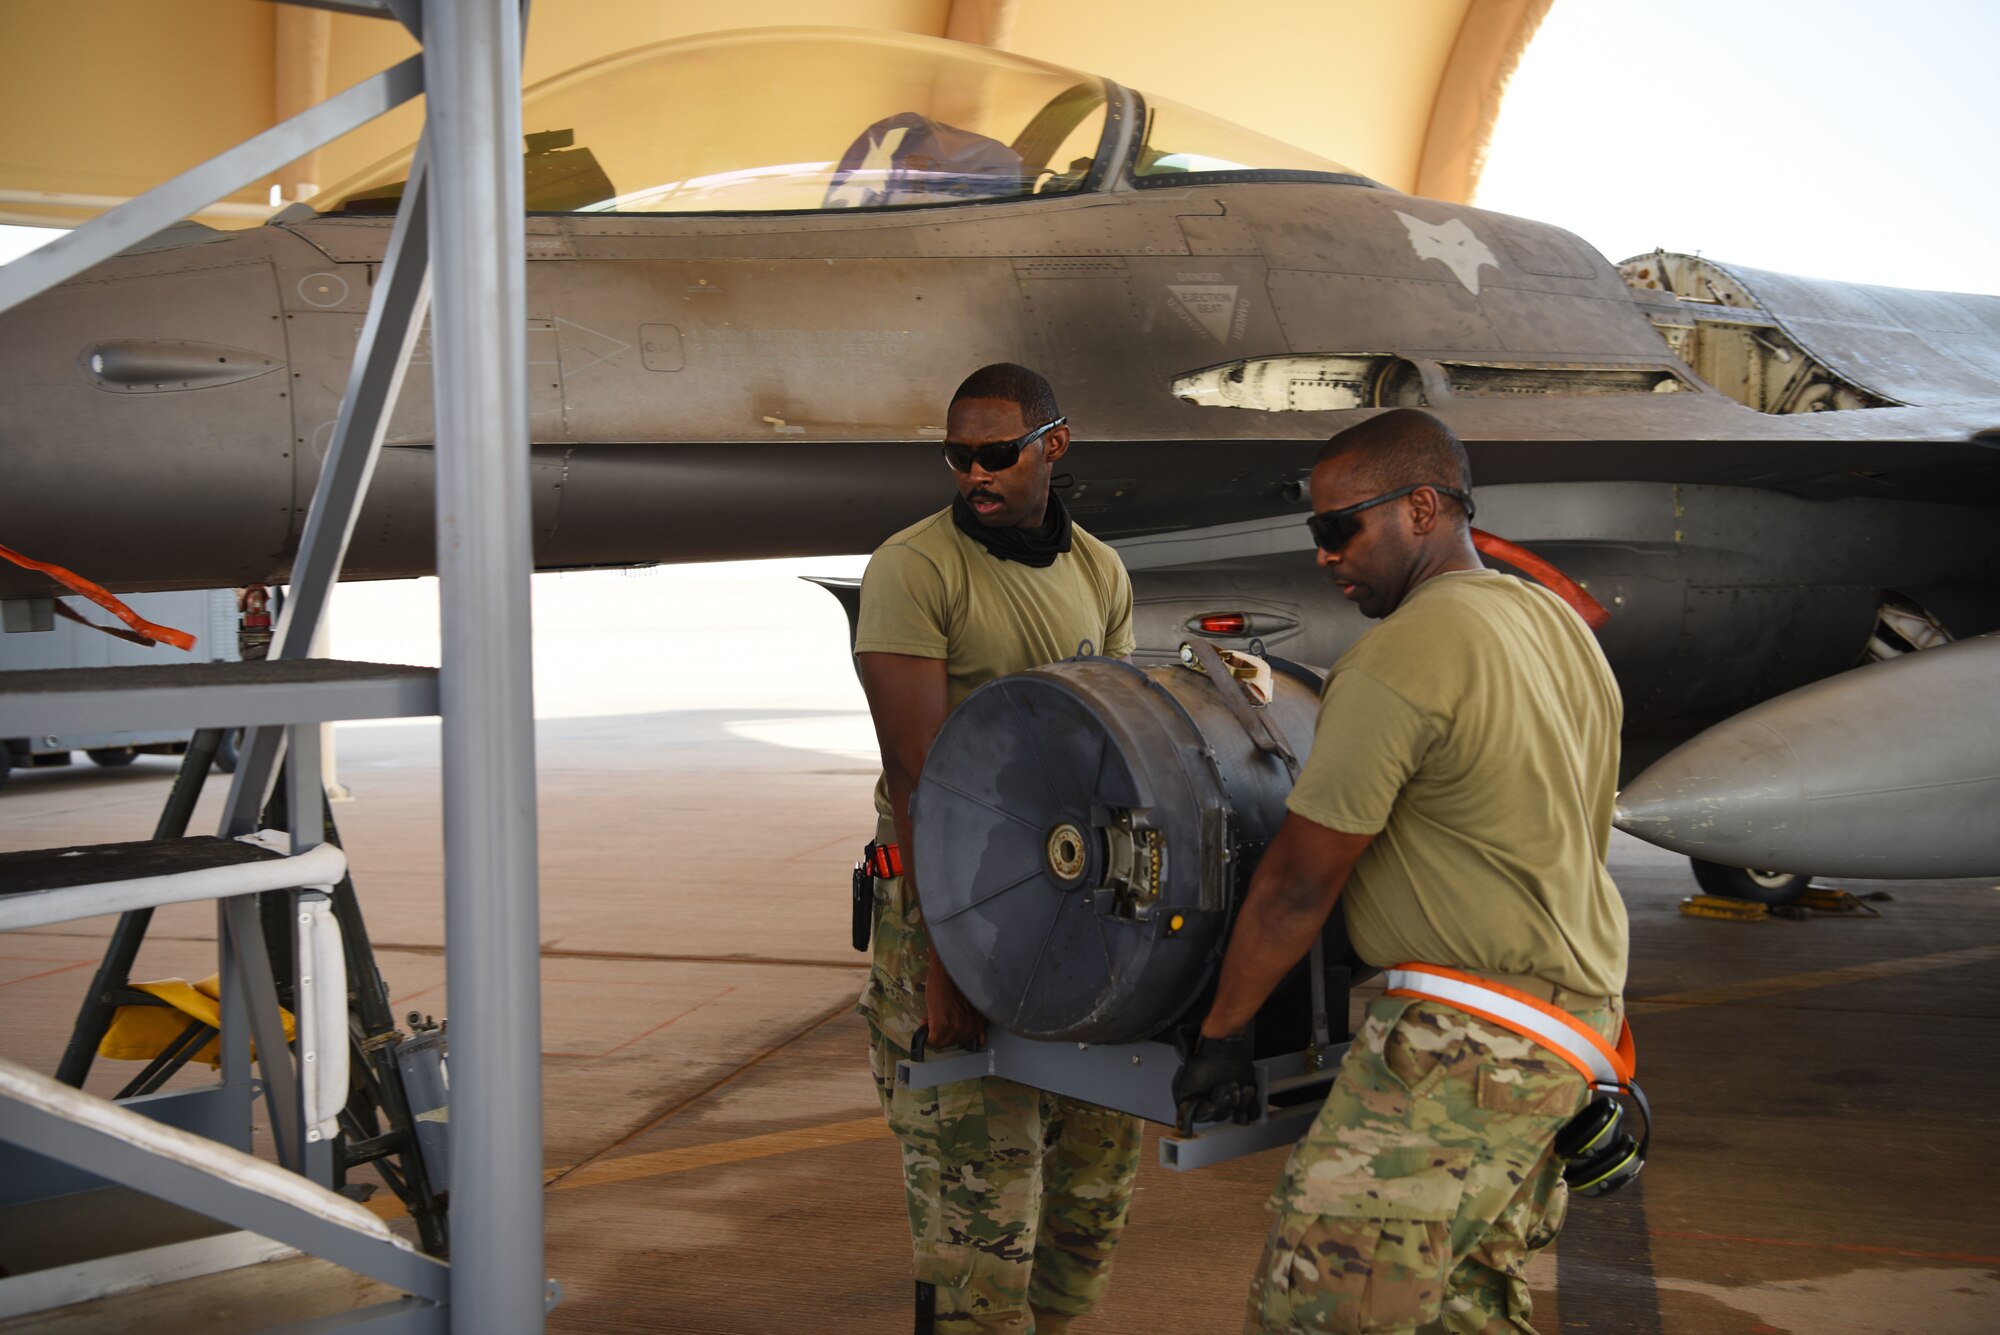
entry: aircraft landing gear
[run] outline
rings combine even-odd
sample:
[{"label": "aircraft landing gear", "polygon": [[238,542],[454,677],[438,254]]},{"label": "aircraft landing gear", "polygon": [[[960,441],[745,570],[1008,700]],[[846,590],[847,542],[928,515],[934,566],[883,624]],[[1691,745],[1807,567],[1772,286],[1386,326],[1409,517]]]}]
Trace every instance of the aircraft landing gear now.
[{"label": "aircraft landing gear", "polygon": [[1704,892],[1715,896],[1747,900],[1775,906],[1795,902],[1806,890],[1812,881],[1812,874],[1737,868],[1690,858],[1694,877]]}]

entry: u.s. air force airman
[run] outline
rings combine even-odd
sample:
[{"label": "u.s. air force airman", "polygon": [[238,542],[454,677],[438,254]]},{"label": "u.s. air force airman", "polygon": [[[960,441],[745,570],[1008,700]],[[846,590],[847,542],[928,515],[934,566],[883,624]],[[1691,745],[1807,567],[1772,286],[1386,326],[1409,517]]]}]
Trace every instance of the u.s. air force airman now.
[{"label": "u.s. air force airman", "polygon": [[1277,1215],[1251,1288],[1247,1332],[1531,1331],[1526,1262],[1561,1226],[1567,1197],[1551,1142],[1589,1097],[1584,1075],[1532,1032],[1552,1026],[1563,1040],[1601,1048],[1620,1034],[1628,942],[1625,910],[1604,866],[1617,766],[1620,707],[1616,685],[1587,625],[1549,591],[1483,568],[1470,538],[1470,478],[1463,447],[1441,422],[1417,410],[1392,410],[1331,440],[1311,476],[1318,558],[1347,599],[1380,622],[1335,663],[1324,692],[1314,746],[1289,799],[1287,818],[1258,866],[1231,936],[1216,997],[1175,1091],[1198,1118],[1239,1114],[1255,1089],[1244,1028],[1338,903],[1356,953],[1401,978],[1369,1009],[1319,1117],[1293,1153],[1270,1203]]},{"label": "u.s. air force airman", "polygon": [[945,455],[959,489],[951,507],[893,536],[874,553],[864,577],[854,650],[883,755],[884,777],[877,791],[873,965],[859,1005],[871,1026],[871,1067],[890,1126],[901,1143],[914,1254],[918,1332],[1059,1332],[1095,1305],[1108,1285],[1112,1253],[1128,1212],[1140,1144],[1138,1119],[992,1077],[916,1091],[896,1087],[893,1070],[925,1027],[930,1048],[979,1043],[984,1025],[930,951],[913,864],[909,802],[929,747],[951,709],[986,680],[1066,658],[1085,640],[1116,657],[1133,649],[1131,583],[1112,549],[1073,525],[1049,478],[1069,438],[1047,380],[1026,368],[1002,363],[978,370],[959,387],[948,412]]}]

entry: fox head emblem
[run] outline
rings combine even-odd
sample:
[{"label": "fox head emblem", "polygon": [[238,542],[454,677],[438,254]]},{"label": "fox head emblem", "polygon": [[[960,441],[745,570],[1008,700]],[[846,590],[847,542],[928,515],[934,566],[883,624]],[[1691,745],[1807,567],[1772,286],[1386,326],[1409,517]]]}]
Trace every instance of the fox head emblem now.
[{"label": "fox head emblem", "polygon": [[1471,230],[1462,219],[1454,218],[1440,224],[1432,224],[1411,215],[1396,211],[1408,230],[1413,250],[1420,259],[1433,259],[1442,262],[1471,294],[1477,296],[1480,284],[1479,273],[1482,266],[1500,267],[1494,254]]}]

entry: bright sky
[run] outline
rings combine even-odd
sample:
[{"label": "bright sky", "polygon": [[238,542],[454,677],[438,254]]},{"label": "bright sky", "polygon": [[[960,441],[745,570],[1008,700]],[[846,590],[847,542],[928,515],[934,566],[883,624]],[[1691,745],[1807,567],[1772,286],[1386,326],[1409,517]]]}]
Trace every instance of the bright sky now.
[{"label": "bright sky", "polygon": [[1582,235],[1615,262],[1658,247],[1794,274],[1907,287],[2000,294],[2000,253],[1995,246],[2000,187],[1992,155],[2000,134],[2000,101],[1992,94],[1992,63],[2000,48],[2000,4],[1985,0],[1681,0],[1669,5],[1630,0],[1556,0],[1507,93],[1477,201],[1484,208],[1554,223]]},{"label": "bright sky", "polygon": [[[1638,0],[1558,0],[1526,56],[1504,106],[1478,201],[1481,207],[1556,223],[1577,233],[1615,261],[1660,246],[1767,269],[1890,285],[2000,294],[2000,255],[1993,244],[2000,189],[1990,153],[2000,138],[2000,100],[1991,95],[1990,62],[2000,47],[2000,5],[1986,0],[1679,0],[1670,7]],[[831,597],[797,579],[803,573],[859,573],[860,557],[535,577],[537,704],[546,717],[671,709],[858,711],[864,707],[847,659],[845,623]],[[436,583],[429,580],[343,586],[334,611],[335,652],[351,658],[436,662]],[[0,262],[53,233],[0,227]],[[866,720],[832,725],[841,746],[867,748]]]}]

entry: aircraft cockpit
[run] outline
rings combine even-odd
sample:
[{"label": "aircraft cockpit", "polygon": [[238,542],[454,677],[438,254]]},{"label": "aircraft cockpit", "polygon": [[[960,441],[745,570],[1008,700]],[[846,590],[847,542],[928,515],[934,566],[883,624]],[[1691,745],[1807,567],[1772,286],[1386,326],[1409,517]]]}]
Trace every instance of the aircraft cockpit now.
[{"label": "aircraft cockpit", "polygon": [[[1093,191],[1232,181],[1297,179],[1373,186],[1342,165],[1169,101],[1150,98],[1100,77],[985,48],[932,38],[865,30],[791,28],[750,30],[665,42],[588,64],[527,89],[524,98],[526,208],[531,214],[777,213],[899,208],[1052,198]],[[413,154],[407,149],[317,196],[311,207],[327,214],[393,213]]]}]

